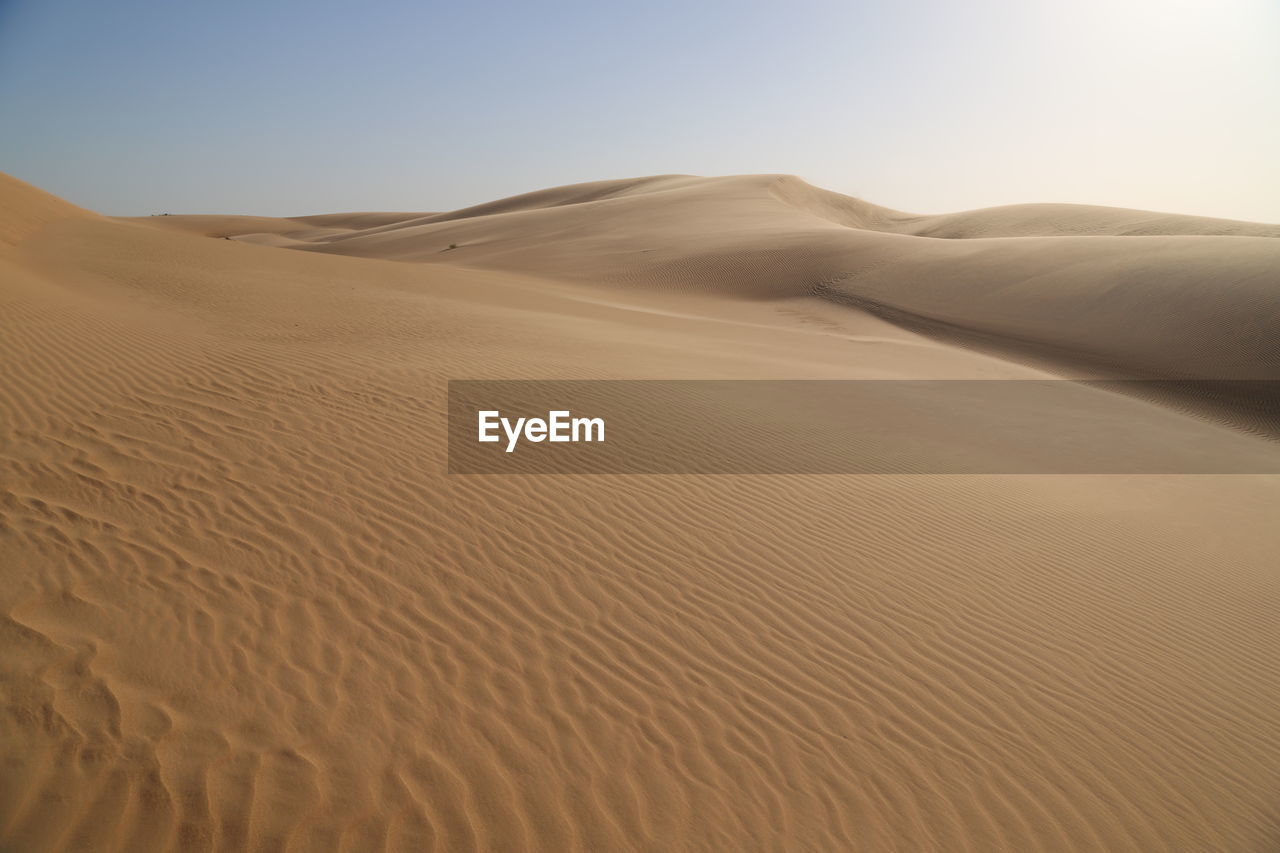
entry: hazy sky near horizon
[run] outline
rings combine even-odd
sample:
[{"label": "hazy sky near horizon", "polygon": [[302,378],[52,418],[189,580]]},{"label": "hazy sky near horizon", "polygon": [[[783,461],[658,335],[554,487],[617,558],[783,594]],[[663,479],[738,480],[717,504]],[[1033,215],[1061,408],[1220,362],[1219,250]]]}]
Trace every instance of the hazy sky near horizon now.
[{"label": "hazy sky near horizon", "polygon": [[698,2],[335,2],[331,0],[191,3],[156,0],[0,0],[0,169],[84,206],[107,213],[211,212],[283,215],[348,210],[446,210],[547,186],[650,174],[795,173],[815,184],[891,207],[927,213],[1023,202],[1080,202],[1280,222],[1280,0],[1003,0],[892,2],[705,0]]}]

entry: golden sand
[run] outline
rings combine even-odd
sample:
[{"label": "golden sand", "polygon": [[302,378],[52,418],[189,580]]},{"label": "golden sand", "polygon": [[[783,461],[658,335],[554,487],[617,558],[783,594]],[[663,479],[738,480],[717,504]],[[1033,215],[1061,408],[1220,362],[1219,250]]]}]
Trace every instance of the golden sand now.
[{"label": "golden sand", "polygon": [[104,219],[2,177],[0,182],[0,850],[580,851],[1265,851],[1280,845],[1280,524],[1280,476],[447,477],[444,386],[450,378],[1020,378],[1082,375],[1277,378],[1280,361],[1280,227],[1056,204],[913,217],[771,175],[711,179],[673,176],[562,187],[450,213]]}]

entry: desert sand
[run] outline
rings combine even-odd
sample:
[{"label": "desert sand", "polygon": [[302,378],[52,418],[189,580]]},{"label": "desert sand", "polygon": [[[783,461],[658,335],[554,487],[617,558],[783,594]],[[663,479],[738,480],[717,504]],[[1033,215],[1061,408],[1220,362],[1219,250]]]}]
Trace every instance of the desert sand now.
[{"label": "desert sand", "polygon": [[[1032,205],[917,217],[819,189],[791,176],[666,176],[559,187],[447,213],[106,218],[0,176],[0,850],[578,851],[1265,851],[1280,848],[1280,476],[446,476],[446,380],[468,378],[1280,378],[1280,226],[1067,205]],[[1271,453],[1275,435],[1189,402],[1158,411]],[[966,441],[939,422],[939,440]]]}]

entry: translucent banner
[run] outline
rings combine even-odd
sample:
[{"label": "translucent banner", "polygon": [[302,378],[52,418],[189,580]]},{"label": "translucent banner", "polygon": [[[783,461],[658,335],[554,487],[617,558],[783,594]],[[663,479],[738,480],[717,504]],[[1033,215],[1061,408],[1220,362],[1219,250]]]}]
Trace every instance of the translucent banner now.
[{"label": "translucent banner", "polygon": [[1033,380],[668,380],[498,381],[458,380],[449,382],[449,472],[455,474],[931,474],[1247,474],[1280,473],[1280,381]]}]

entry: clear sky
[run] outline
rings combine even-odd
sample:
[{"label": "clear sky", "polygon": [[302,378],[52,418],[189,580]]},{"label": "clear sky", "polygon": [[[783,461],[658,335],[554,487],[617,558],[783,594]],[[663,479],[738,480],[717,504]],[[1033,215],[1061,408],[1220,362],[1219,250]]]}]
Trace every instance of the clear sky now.
[{"label": "clear sky", "polygon": [[496,2],[236,0],[0,0],[0,169],[82,205],[107,213],[230,212],[281,215],[361,209],[442,210],[563,183],[663,173],[793,172],[818,185],[904,210],[928,213],[1030,201],[1095,203],[1280,222],[1280,0],[891,0]]}]

